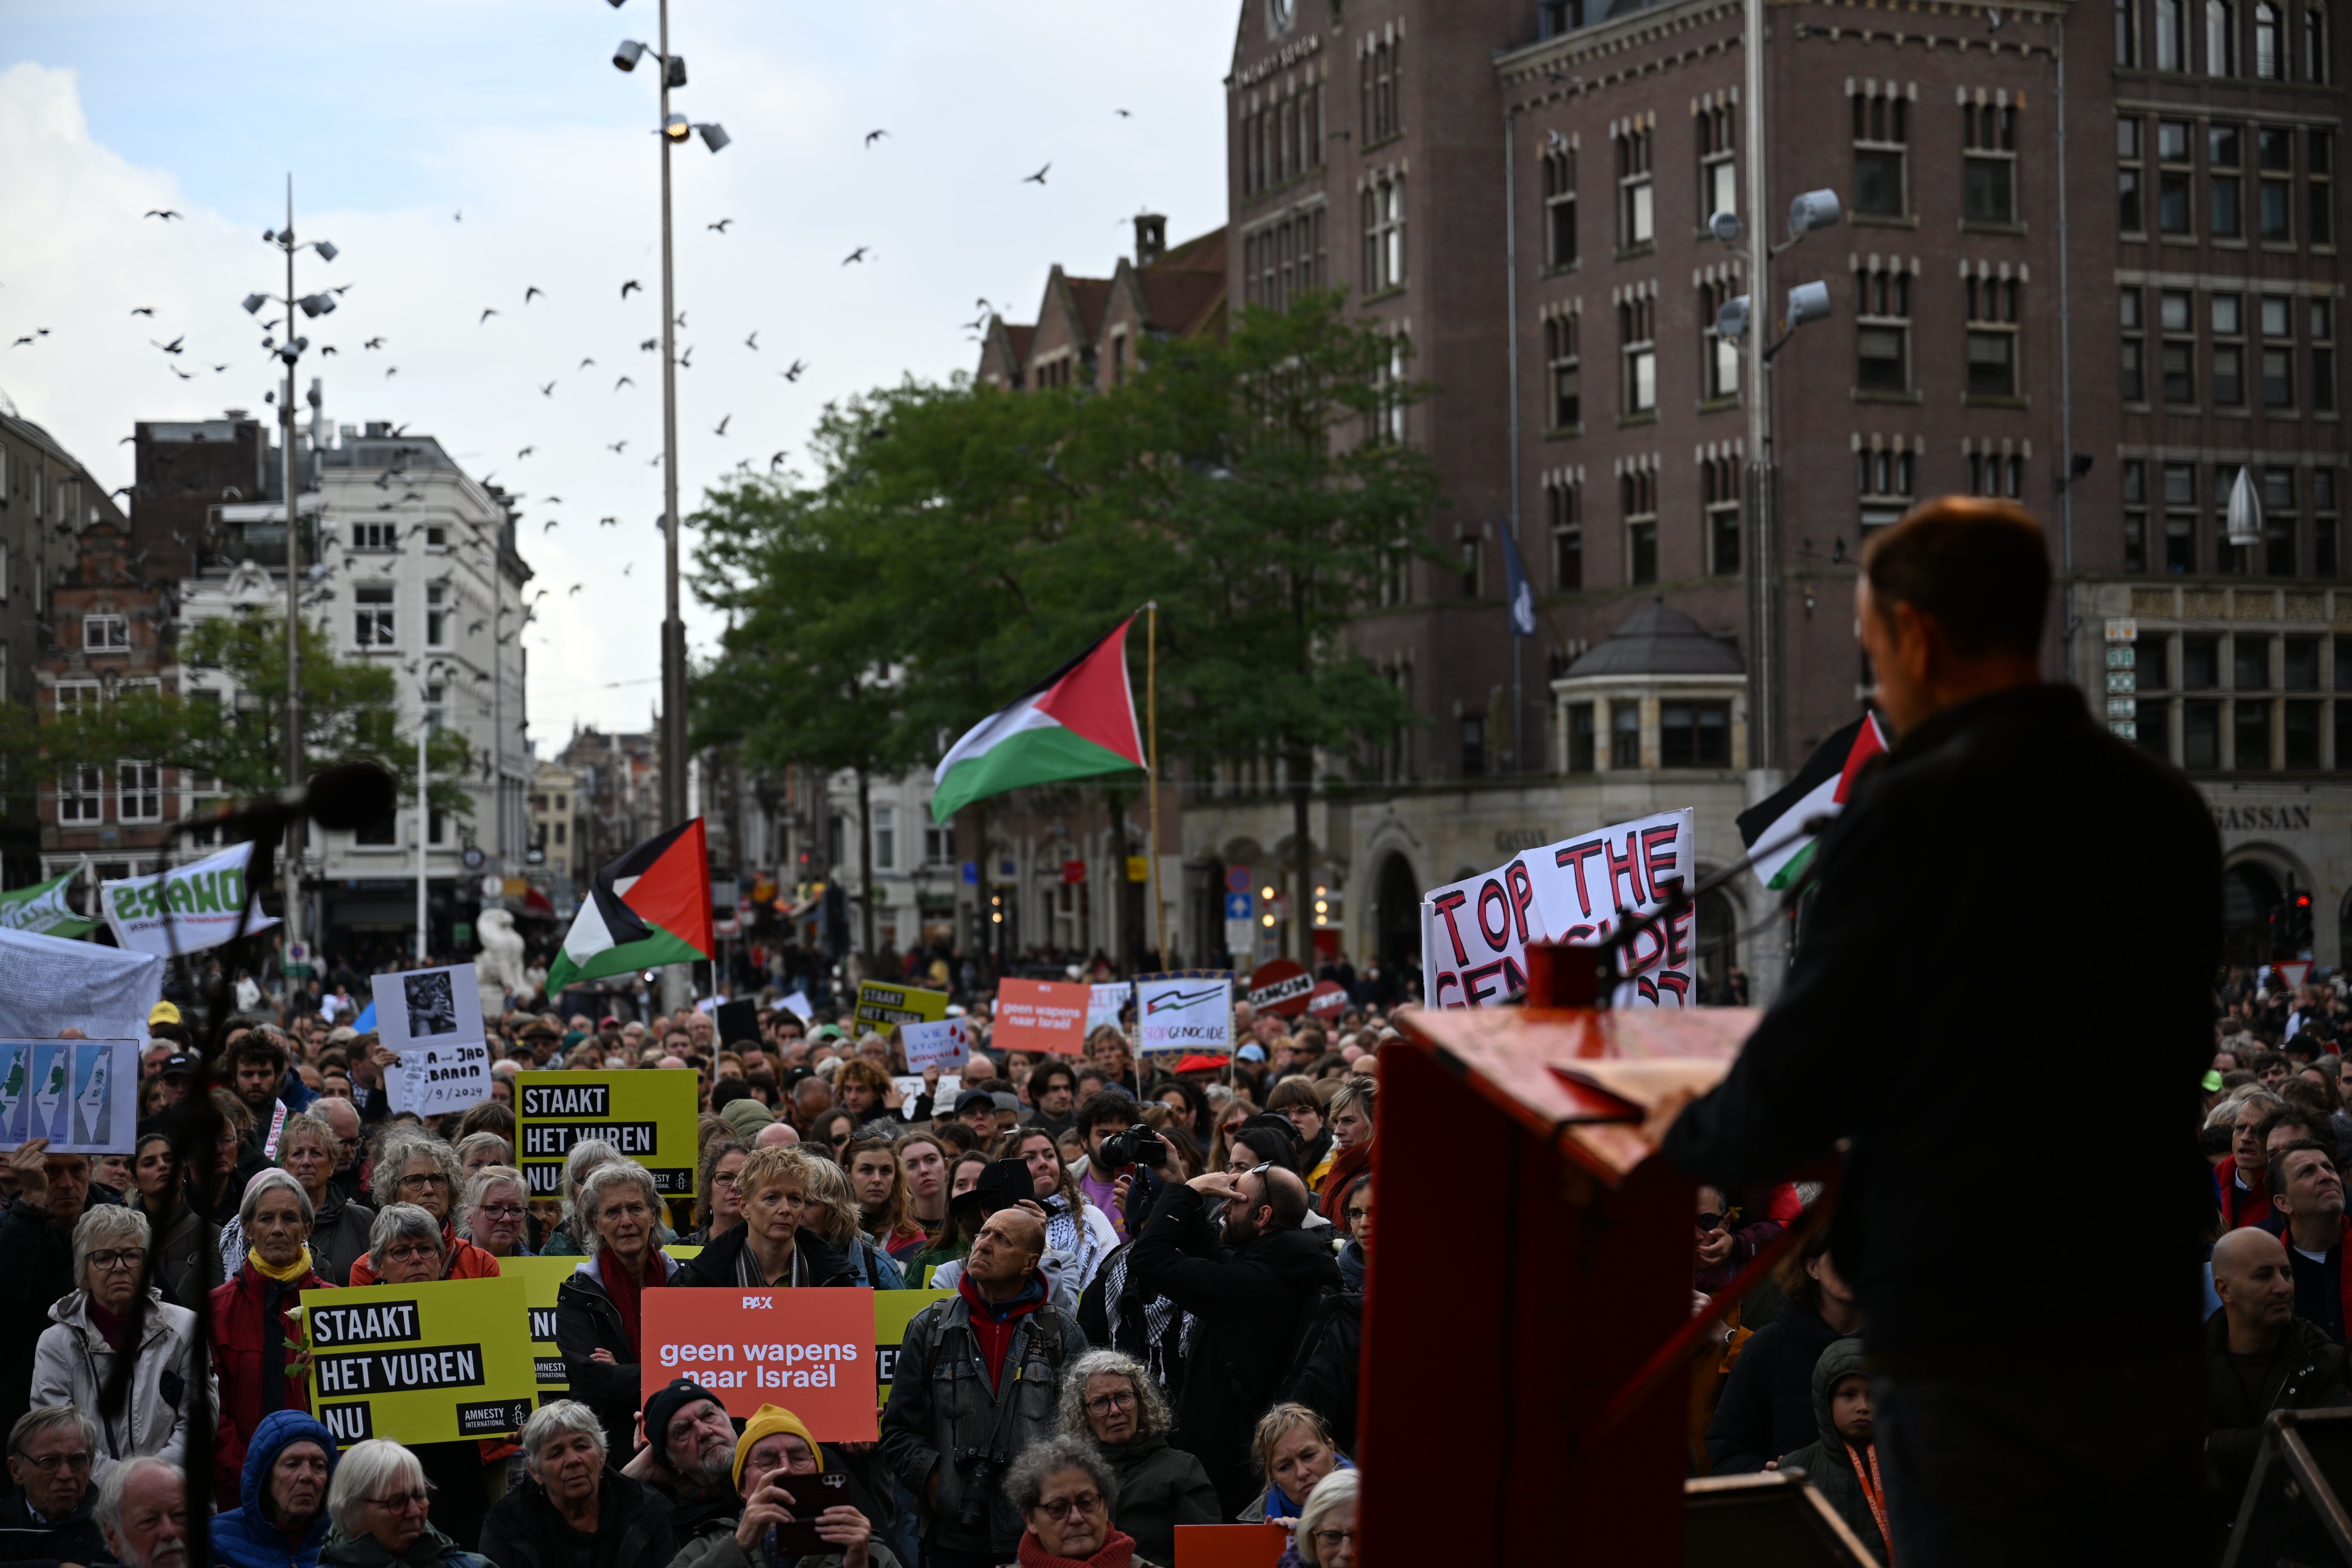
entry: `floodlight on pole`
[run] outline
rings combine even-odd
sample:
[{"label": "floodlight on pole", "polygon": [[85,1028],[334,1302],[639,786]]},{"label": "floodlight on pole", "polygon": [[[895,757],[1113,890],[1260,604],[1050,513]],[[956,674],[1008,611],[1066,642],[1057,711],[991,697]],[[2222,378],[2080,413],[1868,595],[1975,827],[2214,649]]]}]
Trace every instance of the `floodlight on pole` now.
[{"label": "floodlight on pole", "polygon": [[337,303],[331,292],[320,292],[300,298],[297,302],[307,317],[314,318],[334,311]]},{"label": "floodlight on pole", "polygon": [[664,58],[664,86],[673,89],[682,88],[687,85],[687,75],[686,63],[681,56],[668,55]]},{"label": "floodlight on pole", "polygon": [[662,128],[663,134],[673,143],[684,142],[690,136],[692,128],[687,117],[682,114],[672,113],[666,117]]},{"label": "floodlight on pole", "polygon": [[266,295],[259,293],[249,293],[242,302],[242,307],[249,314],[257,314],[258,310],[268,301]]},{"label": "floodlight on pole", "polygon": [[616,68],[624,72],[632,72],[640,59],[648,52],[647,46],[636,40],[625,39],[616,47],[613,58],[613,63]]},{"label": "floodlight on pole", "polygon": [[1750,323],[1751,309],[1749,296],[1742,295],[1727,300],[1720,310],[1715,324],[1717,336],[1735,341],[1745,338]]},{"label": "floodlight on pole", "polygon": [[698,122],[693,128],[702,138],[709,152],[716,153],[728,145],[731,140],[722,127],[715,122]]},{"label": "floodlight on pole", "polygon": [[1814,281],[1800,285],[1790,290],[1787,300],[1786,324],[1791,331],[1807,322],[1828,319],[1832,310],[1827,282]]},{"label": "floodlight on pole", "polygon": [[1843,216],[1842,205],[1836,192],[1828,188],[1801,194],[1792,201],[1789,223],[1790,238],[1794,240],[1811,231],[1839,225]]},{"label": "floodlight on pole", "polygon": [[2262,505],[2248,468],[2242,467],[2231,489],[2227,502],[2226,534],[2228,543],[2233,547],[2251,547],[2260,542],[2263,535],[2263,517]]}]

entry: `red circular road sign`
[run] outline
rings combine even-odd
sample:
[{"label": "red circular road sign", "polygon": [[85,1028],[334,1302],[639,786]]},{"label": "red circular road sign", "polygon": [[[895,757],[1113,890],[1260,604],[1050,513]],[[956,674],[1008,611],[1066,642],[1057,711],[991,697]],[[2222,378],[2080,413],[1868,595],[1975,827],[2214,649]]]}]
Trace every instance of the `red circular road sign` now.
[{"label": "red circular road sign", "polygon": [[1337,1018],[1349,1004],[1349,995],[1345,989],[1333,981],[1318,982],[1307,996],[1306,1011],[1311,1016],[1325,1020]]},{"label": "red circular road sign", "polygon": [[1249,999],[1257,1010],[1294,1017],[1306,1013],[1315,983],[1309,972],[1297,961],[1277,958],[1256,969],[1250,979]]}]

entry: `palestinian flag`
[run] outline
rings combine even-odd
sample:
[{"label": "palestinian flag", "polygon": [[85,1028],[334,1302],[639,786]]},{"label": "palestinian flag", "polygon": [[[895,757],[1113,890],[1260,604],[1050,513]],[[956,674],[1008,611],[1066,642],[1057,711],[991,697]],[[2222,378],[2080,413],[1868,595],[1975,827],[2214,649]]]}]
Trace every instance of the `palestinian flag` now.
[{"label": "palestinian flag", "polygon": [[599,871],[548,974],[545,988],[551,998],[576,982],[710,957],[715,952],[709,861],[703,820],[698,817],[677,828],[648,840]]},{"label": "palestinian flag", "polygon": [[931,809],[935,823],[945,823],[964,805],[1021,787],[1141,769],[1146,765],[1125,659],[1125,640],[1131,616],[1094,647],[1039,683],[1011,706],[988,717],[963,735],[937,766]]},{"label": "palestinian flag", "polygon": [[1794,779],[1781,790],[1737,816],[1737,826],[1750,854],[1754,874],[1769,889],[1779,891],[1795,884],[1810,864],[1819,837],[1804,826],[1815,818],[1834,816],[1843,809],[1856,773],[1870,758],[1887,751],[1887,741],[1874,713],[1868,712],[1835,733],[1815,750]]}]

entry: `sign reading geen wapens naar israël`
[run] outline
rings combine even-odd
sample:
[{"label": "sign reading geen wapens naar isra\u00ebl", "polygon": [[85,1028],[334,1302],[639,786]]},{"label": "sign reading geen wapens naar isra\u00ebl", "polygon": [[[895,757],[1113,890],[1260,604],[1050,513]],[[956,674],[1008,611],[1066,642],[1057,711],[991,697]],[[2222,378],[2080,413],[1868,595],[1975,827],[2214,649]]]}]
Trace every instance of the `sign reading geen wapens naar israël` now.
[{"label": "sign reading geen wapens naar isra\u00ebl", "polygon": [[525,1072],[518,1075],[516,1091],[518,1156],[533,1197],[561,1194],[564,1160],[574,1143],[586,1139],[603,1139],[625,1158],[646,1166],[664,1197],[691,1196],[696,1169],[698,1079],[691,1068],[600,1072]]},{"label": "sign reading geen wapens naar isra\u00ebl", "polygon": [[642,1390],[648,1396],[679,1375],[691,1376],[719,1397],[731,1415],[747,1418],[766,1404],[793,1409],[820,1442],[870,1442],[877,1436],[875,1290],[835,1287],[782,1289],[687,1289],[646,1291],[643,1300]]},{"label": "sign reading geen wapens naar isra\u00ebl", "polygon": [[357,1288],[313,1294],[302,1311],[310,1351],[311,1408],[343,1447],[367,1437],[384,1437],[407,1445],[504,1436],[517,1433],[533,1407],[536,1384],[521,1279],[494,1278]]}]

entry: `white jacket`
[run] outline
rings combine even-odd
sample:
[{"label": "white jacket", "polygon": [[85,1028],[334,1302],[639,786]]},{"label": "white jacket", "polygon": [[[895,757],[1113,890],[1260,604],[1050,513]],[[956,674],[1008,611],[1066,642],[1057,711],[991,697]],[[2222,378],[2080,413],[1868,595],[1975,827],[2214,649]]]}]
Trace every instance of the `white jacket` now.
[{"label": "white jacket", "polygon": [[[142,1339],[123,1410],[110,1421],[100,1413],[100,1395],[111,1372],[116,1353],[88,1319],[86,1291],[77,1289],[59,1299],[49,1313],[55,1326],[44,1331],[37,1342],[32,1384],[32,1405],[71,1405],[97,1421],[102,1433],[91,1471],[92,1485],[100,1484],[117,1463],[136,1457],[154,1455],[176,1466],[184,1464],[194,1315],[185,1309],[163,1303],[160,1291],[151,1289]],[[208,1396],[218,1417],[216,1378],[207,1370]],[[167,1373],[177,1398],[165,1398]]]}]

